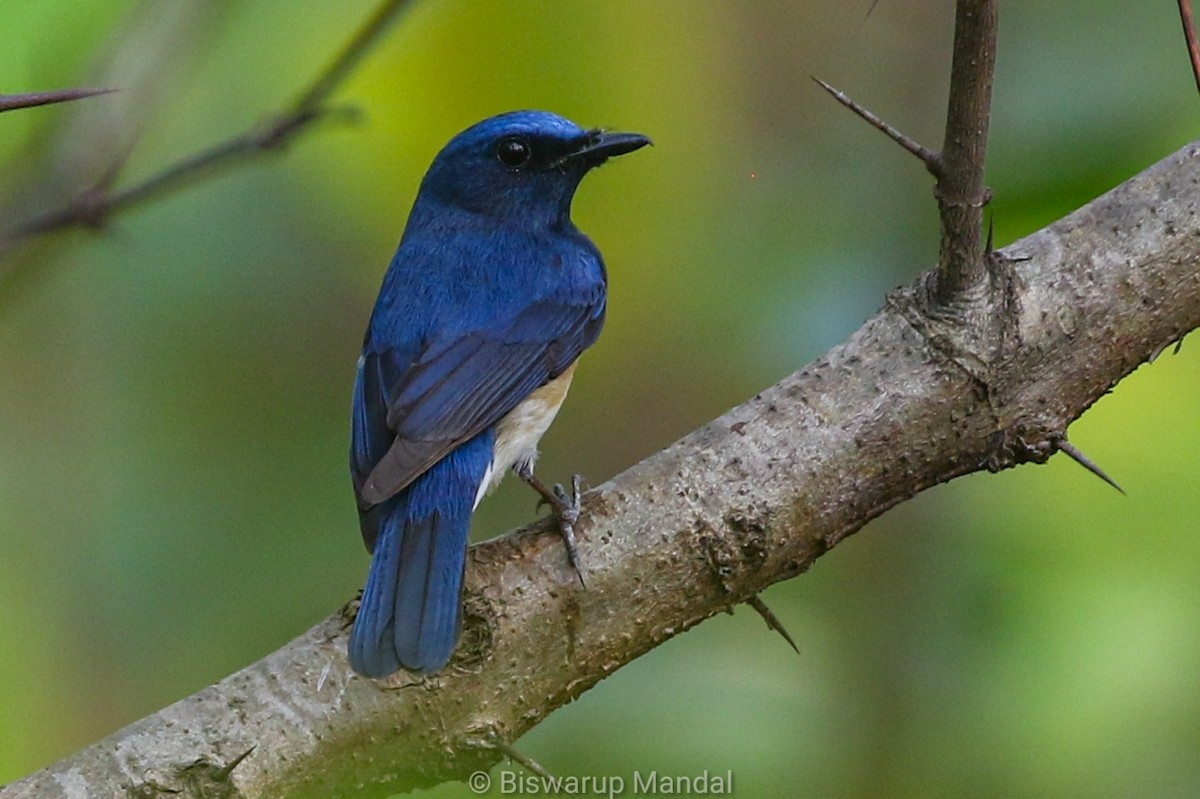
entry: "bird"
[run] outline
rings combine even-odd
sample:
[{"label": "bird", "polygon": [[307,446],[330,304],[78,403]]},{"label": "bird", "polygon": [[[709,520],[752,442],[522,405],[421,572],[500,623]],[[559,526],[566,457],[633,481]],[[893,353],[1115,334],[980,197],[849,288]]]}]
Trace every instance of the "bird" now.
[{"label": "bird", "polygon": [[364,677],[383,678],[401,670],[431,675],[448,665],[462,626],[461,597],[471,516],[478,504],[511,468],[558,510],[570,563],[578,571],[571,528],[579,513],[579,477],[570,496],[560,485],[551,491],[532,474],[539,441],[563,402],[581,353],[596,341],[606,318],[607,273],[599,249],[570,219],[571,203],[583,176],[606,161],[652,143],[646,135],[582,127],[549,111],[521,110],[490,117],[459,133],[437,154],[422,181],[367,326],[353,390],[350,466],[363,540],[373,559],[347,646],[350,666]]}]

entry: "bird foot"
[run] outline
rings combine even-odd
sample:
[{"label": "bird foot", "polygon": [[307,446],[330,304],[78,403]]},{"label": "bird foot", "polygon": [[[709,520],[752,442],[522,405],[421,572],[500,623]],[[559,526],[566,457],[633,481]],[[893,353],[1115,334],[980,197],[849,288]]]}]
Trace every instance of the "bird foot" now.
[{"label": "bird foot", "polygon": [[581,492],[582,476],[577,474],[572,477],[570,495],[561,484],[555,484],[553,489],[557,502],[553,503],[559,520],[560,531],[566,551],[568,562],[576,574],[582,586],[587,588],[578,562],[578,555],[574,533],[574,526],[580,517],[581,507]]},{"label": "bird foot", "polygon": [[551,490],[535,476],[529,468],[523,469],[517,468],[515,473],[541,495],[542,501],[551,506],[558,518],[560,534],[563,540],[569,564],[575,572],[582,587],[587,588],[579,563],[574,528],[580,517],[583,476],[577,474],[572,477],[570,493],[560,484],[555,484]]}]

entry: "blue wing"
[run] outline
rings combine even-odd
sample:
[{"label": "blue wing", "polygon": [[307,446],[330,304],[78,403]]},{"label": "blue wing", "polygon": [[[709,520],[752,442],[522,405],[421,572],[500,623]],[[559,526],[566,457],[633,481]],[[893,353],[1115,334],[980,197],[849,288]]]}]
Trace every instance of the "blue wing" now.
[{"label": "blue wing", "polygon": [[530,303],[506,320],[432,339],[413,352],[390,347],[377,348],[368,339],[355,386],[351,465],[363,520],[363,533],[368,549],[373,549],[376,527],[371,521],[373,508],[402,490],[453,449],[497,422],[534,390],[565,371],[598,336],[604,320],[605,294],[602,281],[589,292],[573,292],[569,298],[560,294]]}]

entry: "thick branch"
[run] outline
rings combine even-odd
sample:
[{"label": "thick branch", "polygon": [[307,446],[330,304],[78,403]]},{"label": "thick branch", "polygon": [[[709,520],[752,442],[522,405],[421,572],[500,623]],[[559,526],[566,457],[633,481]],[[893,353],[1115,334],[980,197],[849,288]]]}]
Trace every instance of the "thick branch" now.
[{"label": "thick branch", "polygon": [[982,238],[982,212],[987,200],[984,175],[998,27],[997,0],[958,0],[957,7],[950,91],[944,144],[941,154],[941,167],[936,190],[941,218],[942,237],[935,294],[938,302],[945,305],[966,289],[980,286],[986,277],[986,256]]},{"label": "thick branch", "polygon": [[[2,799],[137,795],[169,790],[184,798],[233,786],[245,797],[378,795],[464,776],[499,759],[493,740],[511,741],[616,669],[698,622],[747,599],[776,581],[795,576],[868,520],[928,487],[968,472],[1048,459],[1069,423],[1141,363],[1200,323],[1200,142],[1196,142],[1079,211],[1008,248],[1013,260],[997,259],[981,302],[1004,321],[986,348],[977,348],[978,332],[922,311],[924,278],[890,296],[884,309],[824,357],[589,494],[577,532],[589,587],[581,589],[547,525],[472,547],[468,571],[464,641],[450,669],[425,681],[403,674],[383,683],[350,674],[344,657],[346,617],[337,614],[262,661],[1,792]],[[226,766],[250,752],[235,769]]]}]

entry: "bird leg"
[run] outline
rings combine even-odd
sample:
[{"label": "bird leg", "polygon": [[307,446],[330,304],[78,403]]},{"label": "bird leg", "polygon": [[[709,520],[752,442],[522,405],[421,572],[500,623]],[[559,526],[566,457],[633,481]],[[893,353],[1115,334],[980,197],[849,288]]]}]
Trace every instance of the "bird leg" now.
[{"label": "bird leg", "polygon": [[561,536],[565,545],[568,562],[576,574],[582,586],[586,587],[579,563],[574,531],[574,525],[579,519],[581,508],[581,490],[582,476],[577,474],[572,477],[572,488],[570,495],[561,484],[557,484],[551,489],[535,476],[531,464],[527,461],[523,461],[514,466],[514,473],[541,495],[543,501],[551,506],[558,518]]}]

